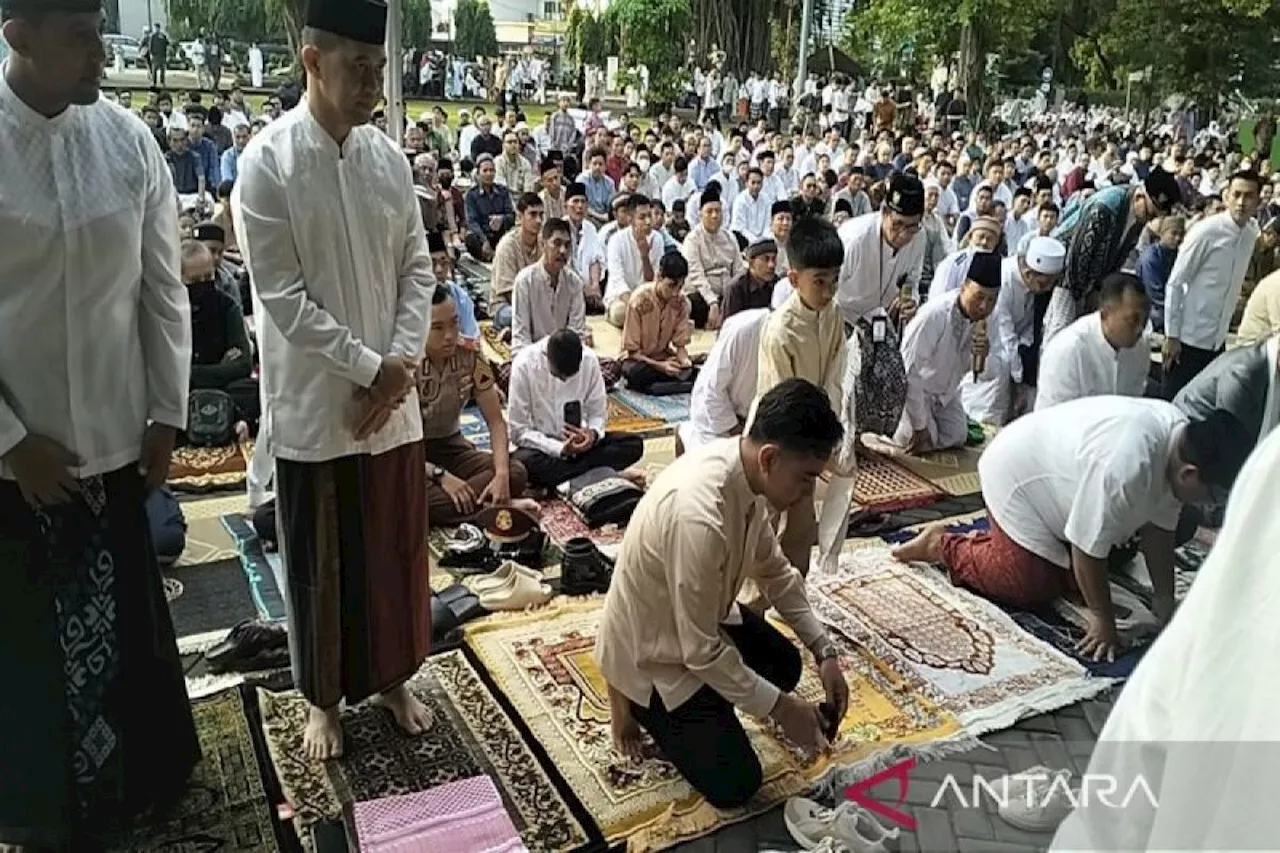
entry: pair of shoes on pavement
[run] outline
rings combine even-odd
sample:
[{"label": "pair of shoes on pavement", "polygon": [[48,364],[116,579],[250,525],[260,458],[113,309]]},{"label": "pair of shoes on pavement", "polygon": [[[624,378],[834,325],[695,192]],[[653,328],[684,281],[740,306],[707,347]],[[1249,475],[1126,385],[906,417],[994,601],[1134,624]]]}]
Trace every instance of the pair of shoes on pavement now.
[{"label": "pair of shoes on pavement", "polygon": [[834,809],[829,809],[814,801],[803,797],[791,797],[784,807],[784,821],[792,837],[803,849],[825,853],[885,853],[897,849],[900,833],[900,829],[886,829],[870,813],[850,802],[843,802]]},{"label": "pair of shoes on pavement", "polygon": [[1069,769],[1055,770],[1039,765],[1001,777],[992,788],[1002,800],[997,813],[1006,823],[1028,832],[1045,833],[1054,831],[1072,810],[1072,794],[1075,790],[1072,780],[1072,773]]},{"label": "pair of shoes on pavement", "polygon": [[611,583],[613,566],[590,539],[583,537],[570,539],[563,547],[564,554],[561,564],[561,592],[567,595],[574,596],[606,593]]}]

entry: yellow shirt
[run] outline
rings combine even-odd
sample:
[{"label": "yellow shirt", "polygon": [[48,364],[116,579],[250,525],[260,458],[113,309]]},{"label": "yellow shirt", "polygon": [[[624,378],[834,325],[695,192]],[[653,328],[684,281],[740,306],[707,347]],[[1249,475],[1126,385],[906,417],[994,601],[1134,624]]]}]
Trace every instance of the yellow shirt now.
[{"label": "yellow shirt", "polygon": [[746,579],[750,576],[805,645],[814,650],[827,639],[805,596],[803,578],[780,551],[766,500],[751,490],[742,465],[738,438],[717,439],[679,458],[660,475],[639,504],[628,525],[605,604],[595,655],[607,683],[641,706],[648,707],[655,688],[667,710],[678,708],[705,684],[748,714],[765,717],[777,701],[780,689],[746,666],[739,652],[720,632]]},{"label": "yellow shirt", "polygon": [[1239,340],[1241,344],[1255,343],[1280,330],[1280,270],[1263,278],[1254,289],[1247,302],[1238,331]]},{"label": "yellow shirt", "polygon": [[834,301],[821,311],[815,311],[804,304],[797,292],[793,292],[780,307],[769,316],[761,333],[756,400],[785,380],[793,377],[804,379],[820,387],[827,393],[834,411],[839,415],[842,405],[846,352],[844,321]]}]

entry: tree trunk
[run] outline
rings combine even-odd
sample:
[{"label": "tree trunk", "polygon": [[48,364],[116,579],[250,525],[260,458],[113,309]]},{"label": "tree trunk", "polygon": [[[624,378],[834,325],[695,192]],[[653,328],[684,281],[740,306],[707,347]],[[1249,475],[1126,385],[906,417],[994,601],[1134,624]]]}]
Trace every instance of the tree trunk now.
[{"label": "tree trunk", "polygon": [[958,75],[964,98],[969,107],[971,116],[977,115],[984,95],[981,83],[982,76],[985,70],[985,60],[977,28],[971,23],[966,23],[961,26],[959,53],[959,62]]}]

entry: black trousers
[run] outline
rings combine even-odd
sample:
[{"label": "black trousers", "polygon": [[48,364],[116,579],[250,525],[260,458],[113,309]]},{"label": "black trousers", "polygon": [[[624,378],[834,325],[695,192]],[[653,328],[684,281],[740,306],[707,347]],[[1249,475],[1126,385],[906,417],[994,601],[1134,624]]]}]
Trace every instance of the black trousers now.
[{"label": "black trousers", "polygon": [[1192,380],[1219,355],[1223,352],[1224,348],[1213,350],[1202,349],[1182,344],[1178,359],[1172,367],[1166,366],[1163,373],[1162,396],[1165,400],[1172,401],[1179,391]]},{"label": "black trousers", "polygon": [[710,307],[703,296],[699,293],[695,291],[689,295],[690,307],[690,319],[696,329],[706,329],[710,311]]},{"label": "black trousers", "polygon": [[537,488],[552,489],[597,467],[606,467],[621,471],[637,463],[645,453],[643,439],[636,435],[621,433],[606,433],[587,453],[571,458],[559,458],[528,448],[519,448],[512,453],[512,457],[524,464],[529,476],[529,485]]},{"label": "black trousers", "polygon": [[687,379],[675,378],[637,360],[627,359],[622,362],[622,375],[626,378],[628,389],[655,396],[662,396],[687,393],[691,392],[697,376],[697,368],[690,368]]},{"label": "black trousers", "polygon": [[[632,703],[632,711],[640,725],[650,734],[664,757],[673,764],[690,784],[715,807],[725,809],[738,807],[747,802],[763,784],[763,773],[761,764],[732,705],[712,688],[704,686],[675,710],[667,710],[655,689],[648,708]],[[722,626],[724,632],[738,650],[747,666],[784,692],[791,692],[799,682],[802,671],[800,651],[783,635],[750,609],[742,607],[743,624]]]}]

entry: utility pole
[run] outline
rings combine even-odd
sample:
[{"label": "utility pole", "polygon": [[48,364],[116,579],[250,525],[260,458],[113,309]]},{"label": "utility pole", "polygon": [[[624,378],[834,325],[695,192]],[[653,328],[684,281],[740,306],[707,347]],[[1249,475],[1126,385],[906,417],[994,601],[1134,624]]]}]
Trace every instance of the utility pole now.
[{"label": "utility pole", "polygon": [[803,89],[807,76],[807,57],[811,28],[811,20],[813,16],[813,0],[803,0],[798,53],[797,75],[793,87],[793,105],[798,102],[803,93]]},{"label": "utility pole", "polygon": [[388,132],[397,145],[403,146],[404,120],[402,105],[403,89],[402,0],[388,0],[387,31],[385,48],[387,56],[385,71],[384,90],[387,103],[386,112]]}]

